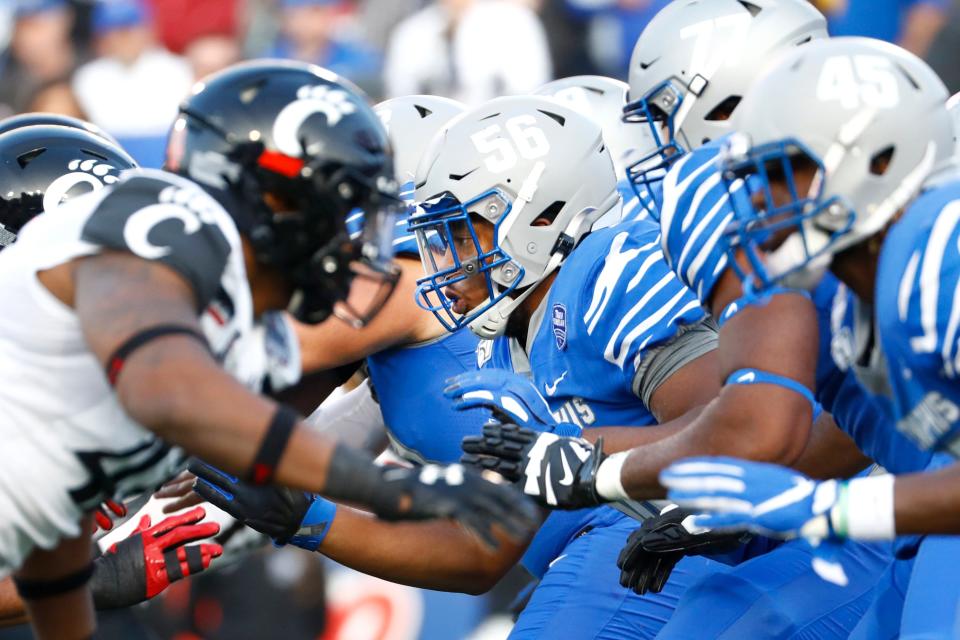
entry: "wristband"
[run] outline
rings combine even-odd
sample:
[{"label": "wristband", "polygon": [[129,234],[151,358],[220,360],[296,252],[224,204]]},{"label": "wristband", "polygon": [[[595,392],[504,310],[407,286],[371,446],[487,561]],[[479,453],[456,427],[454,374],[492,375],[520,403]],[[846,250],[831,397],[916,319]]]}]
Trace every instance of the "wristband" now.
[{"label": "wristband", "polygon": [[264,436],[259,449],[256,454],[251,469],[250,479],[253,485],[264,485],[272,482],[277,467],[299,418],[296,411],[286,405],[278,405],[276,411]]},{"label": "wristband", "polygon": [[752,368],[745,368],[732,372],[725,381],[724,385],[740,385],[769,384],[781,387],[802,395],[811,405],[814,422],[822,412],[822,406],[816,401],[812,392],[805,386],[787,377]]},{"label": "wristband", "polygon": [[15,576],[12,579],[18,593],[23,600],[33,600],[54,597],[76,590],[85,586],[89,581],[94,572],[94,566],[92,562],[83,568],[73,573],[59,578],[48,580],[42,580],[26,579]]},{"label": "wristband", "polygon": [[630,499],[623,486],[621,480],[622,468],[630,452],[619,452],[609,456],[602,462],[597,470],[595,487],[598,495],[608,501],[618,501]]},{"label": "wristband", "polygon": [[867,541],[882,540],[892,540],[895,536],[894,487],[895,476],[889,474],[863,478],[857,478],[842,484],[836,505],[831,509],[830,520],[838,536]]},{"label": "wristband", "polygon": [[304,517],[296,534],[289,539],[289,544],[314,552],[322,543],[329,531],[336,514],[337,505],[321,496],[314,496],[313,500]]},{"label": "wristband", "polygon": [[577,425],[572,423],[562,422],[556,424],[553,430],[553,433],[559,436],[566,437],[573,437],[578,438],[582,437],[583,429]]}]

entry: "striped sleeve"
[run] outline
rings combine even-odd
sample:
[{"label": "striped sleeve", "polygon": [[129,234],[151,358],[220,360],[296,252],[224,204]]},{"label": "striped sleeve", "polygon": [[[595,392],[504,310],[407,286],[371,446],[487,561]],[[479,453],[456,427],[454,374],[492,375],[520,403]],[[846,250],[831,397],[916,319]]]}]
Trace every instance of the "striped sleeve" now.
[{"label": "striped sleeve", "polygon": [[672,340],[687,326],[699,323],[705,316],[697,300],[669,269],[660,250],[660,240],[655,223],[645,220],[619,226],[596,272],[590,287],[585,288],[584,321],[588,335],[602,352],[604,358],[622,372],[623,382],[630,391],[635,393],[635,380],[645,357],[655,348]]}]

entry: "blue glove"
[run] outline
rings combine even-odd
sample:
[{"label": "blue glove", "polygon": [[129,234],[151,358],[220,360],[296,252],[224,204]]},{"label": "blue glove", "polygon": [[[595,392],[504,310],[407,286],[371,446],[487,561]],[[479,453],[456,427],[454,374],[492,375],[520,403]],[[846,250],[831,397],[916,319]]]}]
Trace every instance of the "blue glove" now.
[{"label": "blue glove", "polygon": [[207,501],[216,506],[247,526],[271,537],[277,545],[290,544],[312,551],[317,549],[328,532],[336,511],[335,503],[307,492],[275,486],[254,486],[194,458],[188,463],[188,470],[198,476],[193,490]]},{"label": "blue glove", "polygon": [[503,369],[486,368],[461,374],[448,379],[443,395],[454,400],[455,409],[463,410],[481,407],[491,410],[497,420],[515,424],[539,432],[550,432],[561,436],[580,437],[582,429],[575,424],[559,422],[555,419],[546,401],[527,378]]},{"label": "blue glove", "polygon": [[668,499],[690,510],[709,512],[694,518],[695,526],[721,530],[745,530],[771,537],[786,539],[802,537],[814,547],[815,558],[813,567],[822,578],[840,585],[846,584],[847,578],[842,567],[835,559],[842,538],[834,528],[831,510],[838,504],[842,484],[834,480],[819,482],[786,467],[725,457],[697,457],[675,462],[660,473],[660,482],[668,491]]}]

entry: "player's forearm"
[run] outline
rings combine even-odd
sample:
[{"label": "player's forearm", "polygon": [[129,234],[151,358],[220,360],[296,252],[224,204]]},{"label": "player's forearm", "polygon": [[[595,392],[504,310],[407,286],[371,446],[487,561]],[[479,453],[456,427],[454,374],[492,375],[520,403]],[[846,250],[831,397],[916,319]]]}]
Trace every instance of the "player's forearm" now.
[{"label": "player's forearm", "polygon": [[658,480],[660,471],[677,460],[687,457],[707,455],[723,455],[787,465],[793,465],[804,449],[810,429],[810,405],[793,392],[776,387],[764,389],[761,397],[759,388],[736,387],[724,387],[718,397],[700,411],[696,419],[672,436],[633,450],[624,463],[621,473],[621,484],[632,498],[647,499],[664,497],[665,493]]},{"label": "player's forearm", "polygon": [[[121,375],[117,389],[121,401],[133,418],[169,442],[206,461],[235,475],[247,476],[276,412],[276,404],[247,390],[202,353],[201,347],[184,338],[171,338],[165,345],[147,346],[129,360]],[[301,423],[295,427],[276,468],[275,482],[315,492],[323,492],[333,442],[312,432]]]},{"label": "player's forearm", "polygon": [[900,535],[917,534],[944,534],[953,535],[960,534],[960,465],[956,464],[933,472],[897,476],[894,483],[894,507],[896,532]]},{"label": "player's forearm", "polygon": [[610,454],[648,445],[675,435],[695,421],[705,407],[701,406],[693,409],[689,413],[667,423],[640,428],[636,427],[603,427],[588,429],[583,432],[582,437],[595,444],[599,437],[603,437],[604,445],[604,452]]},{"label": "player's forearm", "polygon": [[850,437],[838,428],[830,414],[824,412],[813,425],[809,439],[803,452],[793,466],[804,474],[817,479],[845,478],[854,476],[872,463],[871,459],[862,453]]},{"label": "player's forearm", "polygon": [[440,521],[416,523],[388,523],[356,510],[339,505],[333,524],[318,551],[347,567],[394,582],[421,588],[479,594],[488,591],[522,555],[525,545],[518,545],[499,533],[500,550],[492,552],[478,542],[472,534],[453,521]]}]

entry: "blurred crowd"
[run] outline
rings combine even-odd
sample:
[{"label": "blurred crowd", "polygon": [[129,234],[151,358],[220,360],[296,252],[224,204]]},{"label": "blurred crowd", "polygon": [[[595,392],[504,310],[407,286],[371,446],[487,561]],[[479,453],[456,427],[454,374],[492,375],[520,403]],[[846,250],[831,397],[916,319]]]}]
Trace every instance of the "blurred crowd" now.
[{"label": "blurred crowd", "polygon": [[[497,95],[526,92],[555,77],[594,73],[625,78],[633,43],[651,17],[670,0],[2,0],[0,14],[0,116],[26,111],[52,111],[89,119],[117,137],[147,167],[161,164],[163,141],[177,105],[195,81],[237,60],[263,56],[291,58],[318,63],[354,80],[375,99],[414,93],[442,94],[473,104]],[[897,42],[922,55],[927,54],[955,90],[960,88],[960,73],[952,63],[960,32],[952,19],[952,0],[811,0],[830,17],[833,33],[867,35]]]}]

